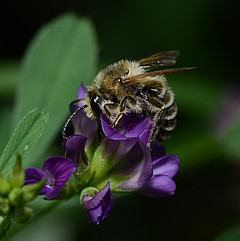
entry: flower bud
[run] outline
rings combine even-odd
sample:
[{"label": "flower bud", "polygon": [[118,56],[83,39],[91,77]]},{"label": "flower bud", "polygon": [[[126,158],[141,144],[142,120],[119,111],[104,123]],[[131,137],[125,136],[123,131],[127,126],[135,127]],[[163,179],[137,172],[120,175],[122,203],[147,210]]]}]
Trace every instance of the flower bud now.
[{"label": "flower bud", "polygon": [[24,203],[23,194],[23,190],[19,188],[15,188],[11,190],[8,196],[9,201],[11,205],[15,206],[19,206],[23,204]]},{"label": "flower bud", "polygon": [[19,188],[23,186],[25,179],[25,173],[23,169],[22,170],[21,160],[21,156],[18,154],[17,153],[16,162],[12,170],[9,175],[8,179],[9,183],[12,188],[18,187]]},{"label": "flower bud", "polygon": [[29,221],[32,216],[32,209],[28,207],[23,206],[21,207],[16,207],[13,212],[13,217],[16,222],[23,223]]},{"label": "flower bud", "polygon": [[22,188],[23,194],[23,198],[24,202],[29,202],[36,198],[39,194],[42,189],[42,188],[46,181],[46,178],[43,178],[42,180],[36,183],[27,185]]},{"label": "flower bud", "polygon": [[0,171],[0,195],[5,196],[7,196],[8,192],[9,194],[10,188],[8,181],[2,176],[1,172]]},{"label": "flower bud", "polygon": [[80,198],[80,202],[84,205],[84,208],[89,220],[94,224],[98,225],[101,222],[108,216],[112,208],[113,204],[113,197],[112,193],[110,189],[110,183],[108,182],[99,192],[97,188],[92,187],[86,188],[82,191]]},{"label": "flower bud", "polygon": [[10,207],[9,202],[7,198],[4,198],[0,196],[0,215],[8,215],[10,211]]}]

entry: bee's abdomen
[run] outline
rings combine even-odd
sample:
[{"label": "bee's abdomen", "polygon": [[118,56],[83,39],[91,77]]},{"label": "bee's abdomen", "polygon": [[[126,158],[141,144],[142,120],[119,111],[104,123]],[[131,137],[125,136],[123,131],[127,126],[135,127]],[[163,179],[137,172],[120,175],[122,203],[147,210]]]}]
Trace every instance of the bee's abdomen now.
[{"label": "bee's abdomen", "polygon": [[174,94],[171,89],[168,89],[165,94],[162,100],[164,105],[163,108],[162,113],[157,121],[157,131],[154,138],[156,142],[161,143],[162,141],[167,139],[170,138],[171,134],[171,132],[176,126],[177,105],[176,104],[174,101]]}]

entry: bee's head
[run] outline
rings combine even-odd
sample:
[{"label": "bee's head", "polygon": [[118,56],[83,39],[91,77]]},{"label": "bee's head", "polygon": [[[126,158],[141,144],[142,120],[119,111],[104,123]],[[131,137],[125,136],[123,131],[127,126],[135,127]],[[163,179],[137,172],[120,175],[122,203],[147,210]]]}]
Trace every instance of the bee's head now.
[{"label": "bee's head", "polygon": [[107,88],[113,88],[119,83],[117,82],[121,82],[121,78],[128,76],[139,74],[145,72],[138,62],[134,61],[122,60],[118,62],[117,62],[106,67],[106,68],[99,72],[95,79],[95,82],[98,86],[98,88],[104,88],[104,86],[107,86]]}]

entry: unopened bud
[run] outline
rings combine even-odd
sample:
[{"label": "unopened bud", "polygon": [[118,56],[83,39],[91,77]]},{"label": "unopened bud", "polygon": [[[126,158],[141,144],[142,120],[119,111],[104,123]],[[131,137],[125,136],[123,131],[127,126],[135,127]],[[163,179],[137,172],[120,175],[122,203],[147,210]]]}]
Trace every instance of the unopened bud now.
[{"label": "unopened bud", "polygon": [[46,178],[43,178],[42,180],[37,183],[33,184],[31,184],[27,185],[22,188],[23,194],[24,203],[25,202],[29,202],[36,198],[39,194],[42,188],[46,181]]},{"label": "unopened bud", "polygon": [[9,202],[7,198],[0,197],[0,215],[8,215],[10,212],[10,207]]},{"label": "unopened bud", "polygon": [[93,187],[88,187],[84,189],[83,189],[80,196],[80,203],[83,204],[84,204],[85,200],[84,196],[87,195],[85,196],[90,196],[92,197],[96,195],[99,191],[97,188]]},{"label": "unopened bud", "polygon": [[10,186],[7,180],[3,177],[1,173],[0,174],[0,195],[5,196],[7,196],[9,192],[10,188]]},{"label": "unopened bud", "polygon": [[8,196],[9,201],[11,205],[15,206],[19,206],[23,204],[24,202],[23,197],[23,193],[22,189],[18,188],[15,188],[11,190]]},{"label": "unopened bud", "polygon": [[25,173],[23,169],[22,170],[21,160],[21,156],[18,154],[17,153],[16,162],[12,170],[9,175],[8,179],[9,183],[12,188],[18,187],[19,189],[24,184],[25,178]]}]

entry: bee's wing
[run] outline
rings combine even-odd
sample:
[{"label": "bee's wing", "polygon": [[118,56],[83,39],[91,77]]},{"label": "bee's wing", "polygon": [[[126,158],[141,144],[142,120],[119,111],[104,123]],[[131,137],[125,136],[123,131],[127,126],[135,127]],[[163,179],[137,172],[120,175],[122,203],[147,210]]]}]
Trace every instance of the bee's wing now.
[{"label": "bee's wing", "polygon": [[177,50],[173,50],[171,51],[159,52],[155,54],[145,58],[141,59],[138,61],[143,68],[151,68],[165,66],[171,66],[176,64],[176,59],[179,55],[181,53]]},{"label": "bee's wing", "polygon": [[152,76],[157,76],[166,74],[170,73],[174,73],[182,71],[194,69],[196,67],[179,67],[181,68],[176,68],[160,70],[158,71],[148,72],[136,75],[123,77],[122,79],[122,83],[124,84],[138,79],[147,77]]}]

